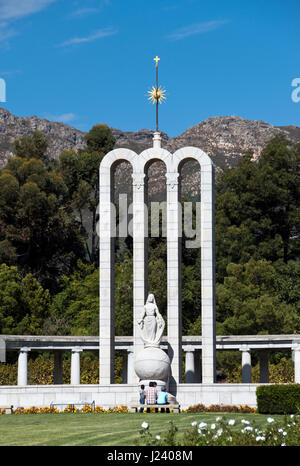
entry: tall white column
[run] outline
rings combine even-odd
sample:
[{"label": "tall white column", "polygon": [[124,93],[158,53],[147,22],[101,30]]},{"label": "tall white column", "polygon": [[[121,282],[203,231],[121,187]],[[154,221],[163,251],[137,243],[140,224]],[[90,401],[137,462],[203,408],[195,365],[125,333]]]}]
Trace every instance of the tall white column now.
[{"label": "tall white column", "polygon": [[182,376],[182,320],[181,297],[181,231],[182,227],[181,218],[181,204],[179,203],[178,180],[179,174],[176,172],[166,172],[167,200],[167,283],[168,305],[168,319],[167,323],[168,335],[168,353],[171,363],[170,392],[176,391],[176,385],[181,382]]},{"label": "tall white column", "polygon": [[[140,330],[137,322],[142,314],[147,297],[148,285],[148,256],[147,252],[148,236],[148,218],[146,206],[145,181],[145,174],[140,172],[134,172],[132,176],[133,178],[133,328],[134,350],[134,357],[143,350],[144,346],[140,336]],[[133,369],[132,379],[128,379],[128,383],[138,382],[138,378]]]},{"label": "tall white column", "polygon": [[79,348],[72,348],[71,359],[71,385],[79,385],[80,383],[80,354],[83,350]]},{"label": "tall white column", "polygon": [[215,242],[214,219],[214,167],[209,159],[208,163],[201,164],[201,309],[202,331],[202,384],[211,384],[216,382],[216,328],[215,305]]},{"label": "tall white column", "polygon": [[293,349],[294,371],[294,382],[296,383],[300,383],[300,344],[298,343],[299,344],[294,344]]},{"label": "tall white column", "polygon": [[136,375],[134,369],[134,350],[133,348],[129,348],[127,351],[127,382],[128,384],[132,384],[136,382]]},{"label": "tall white column", "polygon": [[55,384],[63,384],[63,372],[62,351],[58,350],[57,350],[55,351],[54,352],[54,363],[53,382]]},{"label": "tall white column", "polygon": [[242,352],[242,383],[251,383],[251,353],[249,348],[247,347],[243,347],[239,350]]},{"label": "tall white column", "polygon": [[269,383],[269,351],[267,350],[261,350],[260,352],[259,350],[260,368],[260,383]]},{"label": "tall white column", "polygon": [[195,352],[194,348],[191,346],[189,346],[185,348],[185,382],[188,383],[194,383],[195,381],[195,360],[194,356]]},{"label": "tall white column", "polygon": [[100,185],[99,190],[100,194],[99,203],[99,269],[100,273],[99,282],[100,313],[99,318],[99,385],[107,385],[113,383],[114,371],[114,343],[115,339],[114,312],[114,249],[115,227],[115,211],[112,204],[113,194],[112,195],[113,185],[113,178],[110,167],[101,164],[100,167],[99,181]]},{"label": "tall white column", "polygon": [[18,363],[18,385],[23,385],[21,386],[27,385],[28,373],[28,353],[30,350],[30,348],[24,347],[22,348],[21,348],[19,352]]}]

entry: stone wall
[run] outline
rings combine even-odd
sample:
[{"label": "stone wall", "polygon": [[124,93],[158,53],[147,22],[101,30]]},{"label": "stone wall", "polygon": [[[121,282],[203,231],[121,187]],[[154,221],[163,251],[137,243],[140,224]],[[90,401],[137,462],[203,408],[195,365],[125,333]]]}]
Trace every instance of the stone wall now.
[{"label": "stone wall", "polygon": [[[135,384],[119,384],[114,386],[84,385],[72,386],[60,385],[8,386],[0,386],[0,407],[10,405],[27,408],[34,406],[39,407],[48,406],[52,403],[76,403],[84,401],[89,402],[95,401],[95,404],[107,409],[114,406],[127,405],[134,402],[138,402],[138,390]],[[242,405],[247,405],[251,407],[256,407],[256,390],[257,384],[214,384],[210,385],[194,384],[179,384],[177,388],[177,393],[176,397],[182,409],[187,409],[189,406],[200,403],[206,406],[213,404],[233,405],[237,406]],[[61,406],[62,409],[66,406]]]}]

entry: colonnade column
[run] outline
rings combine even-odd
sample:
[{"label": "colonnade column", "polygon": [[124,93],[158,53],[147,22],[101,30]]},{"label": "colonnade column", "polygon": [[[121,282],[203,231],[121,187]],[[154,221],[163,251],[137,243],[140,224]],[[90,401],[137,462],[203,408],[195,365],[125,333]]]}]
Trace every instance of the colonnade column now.
[{"label": "colonnade column", "polygon": [[19,349],[18,366],[18,385],[27,385],[28,373],[28,354],[31,348],[23,347]]},{"label": "colonnade column", "polygon": [[171,362],[170,392],[176,391],[176,385],[181,382],[182,376],[182,320],[181,297],[181,231],[182,227],[181,204],[179,203],[178,180],[179,174],[175,172],[166,173],[167,197],[167,284],[168,306],[168,319],[167,323],[168,333],[168,352]]},{"label": "colonnade column", "polygon": [[71,359],[71,385],[79,385],[80,383],[80,354],[83,350],[80,348],[72,348]]},{"label": "colonnade column", "polygon": [[239,349],[242,353],[242,383],[251,383],[251,355],[250,348],[246,346]]},{"label": "colonnade column", "polygon": [[[144,346],[140,336],[140,330],[137,322],[142,314],[146,300],[147,294],[148,257],[147,253],[148,235],[148,218],[146,206],[145,179],[145,173],[135,172],[132,174],[133,182],[133,323],[134,357],[143,350]],[[132,379],[127,383],[139,382],[133,368]]]},{"label": "colonnade column", "polygon": [[194,359],[195,352],[194,348],[191,346],[187,346],[189,347],[185,347],[185,383],[194,383],[195,381],[195,357]]},{"label": "colonnade column", "polygon": [[297,343],[293,345],[293,350],[294,370],[294,382],[296,383],[300,383],[300,344],[298,343]]},{"label": "colonnade column", "polygon": [[63,355],[62,351],[59,350],[55,350],[54,353],[54,363],[53,382],[55,384],[63,384],[63,368],[62,355]]},{"label": "colonnade column", "polygon": [[260,383],[269,383],[269,351],[267,350],[261,350],[259,351],[260,367]]},{"label": "colonnade column", "polygon": [[133,348],[129,348],[127,351],[127,383],[130,384],[135,383],[136,381],[136,375],[134,369],[134,357],[135,357]]}]

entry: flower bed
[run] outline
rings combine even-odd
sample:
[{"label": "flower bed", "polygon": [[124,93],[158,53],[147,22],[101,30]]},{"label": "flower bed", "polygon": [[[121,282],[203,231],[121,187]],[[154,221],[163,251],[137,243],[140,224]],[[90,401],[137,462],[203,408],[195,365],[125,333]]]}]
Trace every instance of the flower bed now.
[{"label": "flower bed", "polygon": [[[39,407],[41,408],[36,407],[24,408],[21,407],[14,410],[14,414],[37,414],[52,413],[56,414],[65,413],[81,413],[85,414],[90,413],[102,414],[109,413],[129,413],[128,407],[124,405],[116,406],[106,409],[100,406],[95,406],[94,412],[91,405],[85,405],[81,408],[76,408],[72,405],[68,405],[63,411],[59,411],[56,407]],[[0,410],[0,414],[5,414],[6,410]]]},{"label": "flower bed", "polygon": [[247,405],[243,406],[221,405],[214,405],[206,406],[202,404],[199,404],[191,406],[187,409],[182,411],[185,412],[191,413],[210,412],[219,412],[240,413],[256,413],[256,409],[252,408]]}]

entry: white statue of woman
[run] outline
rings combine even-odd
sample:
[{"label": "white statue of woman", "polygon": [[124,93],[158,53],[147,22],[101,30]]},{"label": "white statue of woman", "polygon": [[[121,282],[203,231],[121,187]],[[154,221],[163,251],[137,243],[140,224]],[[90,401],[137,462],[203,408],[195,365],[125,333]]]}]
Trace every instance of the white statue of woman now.
[{"label": "white statue of woman", "polygon": [[160,342],[162,337],[165,325],[165,322],[159,311],[153,294],[149,294],[145,305],[143,313],[141,317],[138,321],[139,326],[141,331],[141,337],[144,343],[144,348],[151,347],[159,347]]}]

